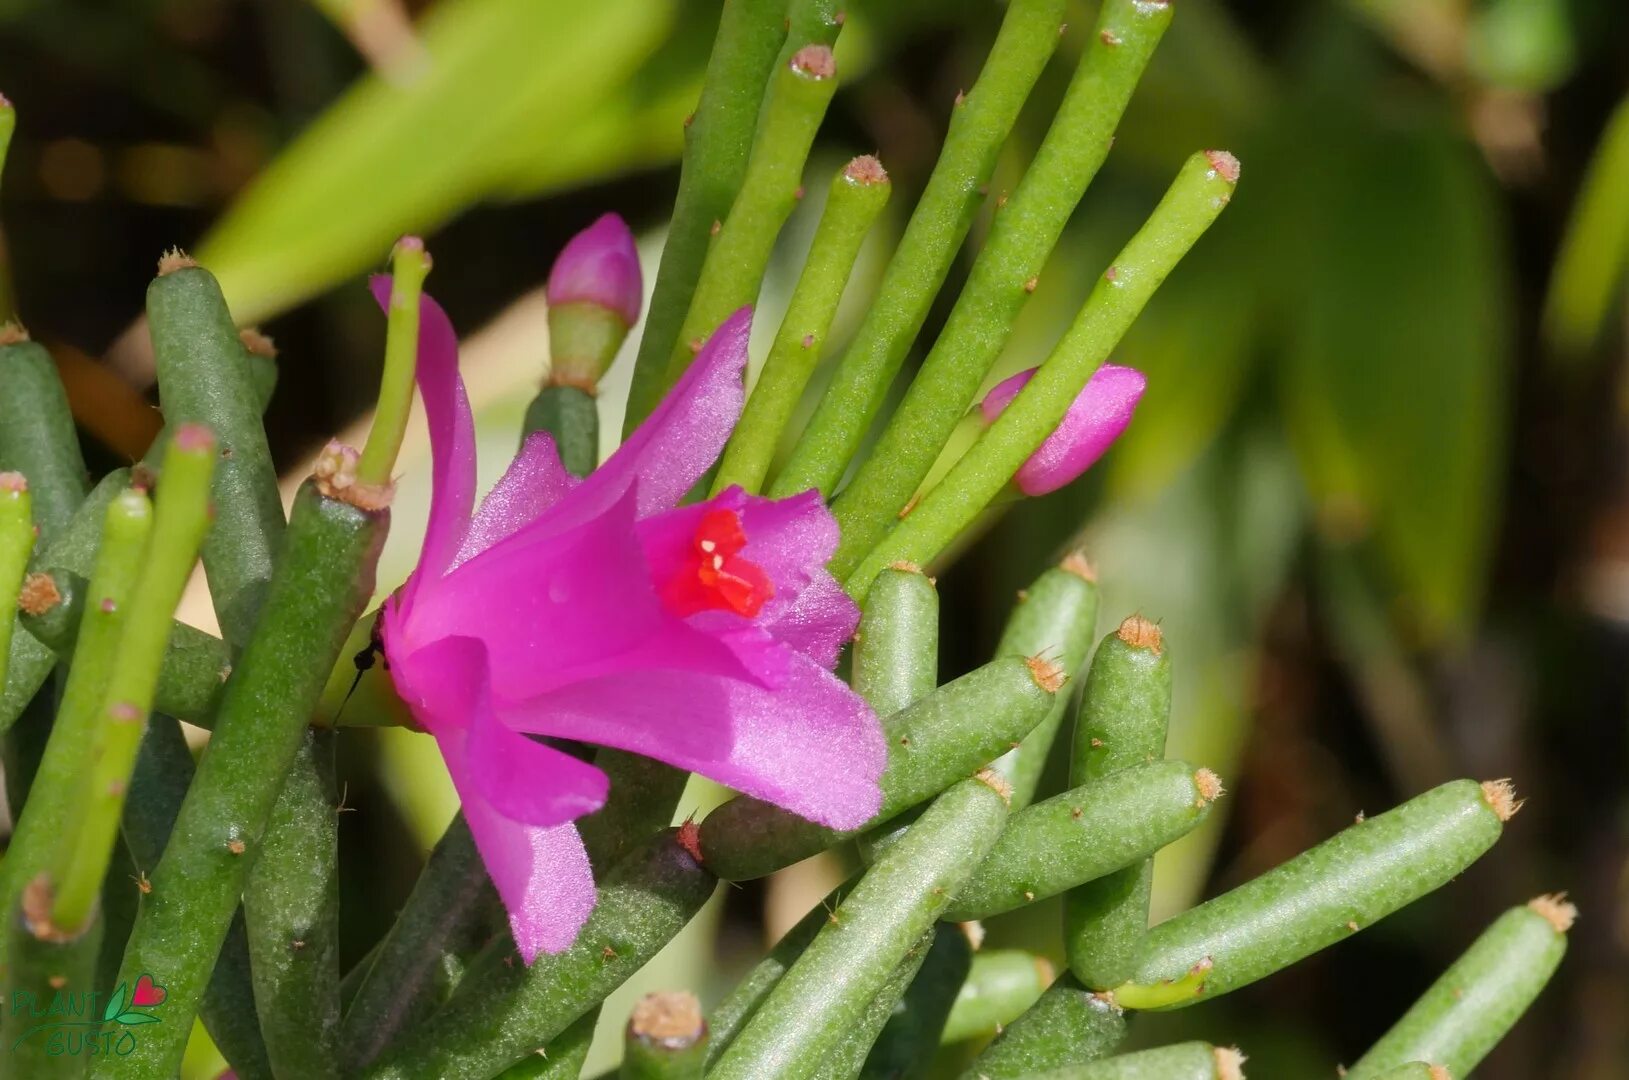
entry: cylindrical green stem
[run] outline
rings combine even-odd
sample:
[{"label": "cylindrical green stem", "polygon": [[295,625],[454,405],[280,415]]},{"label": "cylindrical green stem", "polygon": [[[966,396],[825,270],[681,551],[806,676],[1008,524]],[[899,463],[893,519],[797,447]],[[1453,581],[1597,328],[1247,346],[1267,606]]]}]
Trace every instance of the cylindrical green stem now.
[{"label": "cylindrical green stem", "polygon": [[163,481],[157,495],[153,526],[140,576],[132,590],[124,625],[111,656],[100,701],[86,772],[75,777],[81,805],[70,836],[60,839],[62,856],[54,876],[59,883],[53,915],[60,927],[79,928],[90,915],[105,876],[163,659],[173,616],[210,523],[210,491],[217,444],[210,430],[197,424],[179,428],[166,452]]},{"label": "cylindrical green stem", "polygon": [[[1044,656],[1055,661],[1072,680],[1080,673],[1090,654],[1099,599],[1094,570],[1078,552],[1065,558],[1059,566],[1043,572],[1018,598],[996,650],[996,656]],[[1020,744],[994,761],[991,767],[1004,776],[1013,789],[1012,804],[1016,813],[1030,804],[1067,708],[1070,695],[1060,694],[1048,714]]]},{"label": "cylindrical green stem", "polygon": [[220,453],[213,489],[215,519],[204,544],[203,559],[212,601],[227,642],[240,649],[251,634],[282,541],[284,522],[276,475],[262,425],[260,395],[245,358],[245,350],[214,276],[181,255],[165,261],[147,293],[147,314],[154,351],[162,409],[168,424],[203,423],[215,431]]},{"label": "cylindrical green stem", "polygon": [[31,341],[20,327],[10,322],[0,327],[0,424],[0,471],[23,473],[28,481],[40,546],[48,545],[67,524],[86,494],[88,482],[71,411],[53,359],[43,346]]},{"label": "cylindrical green stem", "polygon": [[668,234],[646,316],[622,431],[625,437],[654,409],[666,389],[669,360],[687,314],[709,244],[713,224],[727,217],[747,168],[764,87],[787,35],[785,0],[728,0],[723,7],[698,106],[686,127],[683,161]]},{"label": "cylindrical green stem", "polygon": [[623,1058],[619,1074],[621,1080],[701,1080],[707,1055],[708,1029],[699,1002],[692,993],[649,993],[637,1003],[625,1028]]},{"label": "cylindrical green stem", "polygon": [[599,457],[598,439],[599,425],[597,400],[590,391],[571,385],[549,385],[542,388],[527,409],[523,423],[523,438],[533,432],[546,431],[553,436],[562,464],[570,474],[580,477],[585,476],[596,467]]},{"label": "cylindrical green stem", "polygon": [[859,1074],[862,1080],[910,1080],[925,1074],[939,1045],[948,1016],[969,973],[973,949],[966,933],[959,927],[941,925],[936,929],[930,951],[896,1008],[892,1009],[879,1036],[875,1040]]},{"label": "cylindrical green stem", "polygon": [[1122,250],[1099,281],[1062,340],[1017,397],[937,485],[864,559],[846,581],[850,593],[860,597],[881,568],[900,559],[926,565],[974,520],[1057,426],[1092,374],[1112,350],[1170,271],[1206,230],[1229,201],[1238,177],[1238,161],[1223,151],[1209,151],[1191,156],[1147,222]]},{"label": "cylindrical green stem", "polygon": [[0,686],[5,683],[13,632],[18,620],[16,613],[18,599],[36,538],[32,515],[32,503],[26,477],[18,472],[0,472]]},{"label": "cylindrical green stem", "polygon": [[995,1035],[1034,1004],[1054,980],[1055,970],[1045,958],[1021,949],[979,951],[974,955],[971,968],[946,1021],[941,1041],[947,1044]]},{"label": "cylindrical green stem", "polygon": [[768,260],[781,227],[799,201],[802,173],[809,150],[836,87],[836,72],[830,49],[822,44],[802,48],[771,74],[757,134],[742,186],[709,247],[679,338],[671,350],[666,385],[676,383],[704,342],[733,311],[756,300]]},{"label": "cylindrical green stem", "polygon": [[424,282],[432,263],[421,238],[409,235],[398,241],[392,253],[392,285],[387,314],[387,331],[381,387],[369,435],[356,466],[357,482],[377,486],[388,485],[405,432],[414,394],[414,380],[419,338],[420,302]]},{"label": "cylindrical green stem", "polygon": [[1437,787],[1384,814],[1364,820],[1259,877],[1154,927],[1145,939],[1132,981],[1114,988],[1115,1001],[1127,1008],[1176,1008],[1208,1000],[1280,970],[1363,929],[1453,879],[1498,839],[1504,822],[1518,807],[1508,783],[1458,780]]},{"label": "cylindrical green stem", "polygon": [[862,1075],[870,1054],[889,1022],[902,1008],[904,997],[924,966],[938,932],[937,928],[930,928],[897,965],[857,1018],[845,1027],[836,1044],[825,1054],[810,1080],[855,1080]]},{"label": "cylindrical green stem", "polygon": [[[1078,786],[1164,755],[1171,697],[1171,663],[1159,626],[1134,614],[1098,647],[1083,693],[1071,756],[1071,782]],[[1137,951],[1147,930],[1153,863],[1147,860],[1070,890],[1065,898],[1065,944],[1071,971],[1087,988],[1105,990],[1126,981],[1134,970]]]},{"label": "cylindrical green stem", "polygon": [[243,899],[257,1010],[267,1050],[277,1074],[317,1079],[339,1076],[340,1019],[339,988],[337,792],[334,781],[334,732],[324,729],[308,729],[268,822],[264,845],[253,865]]},{"label": "cylindrical green stem", "polygon": [[[131,781],[131,797],[127,800],[122,829],[133,863],[135,881],[126,883],[147,895],[151,884],[148,872],[157,865],[169,840],[196,769],[181,726],[174,718],[157,713],[151,715]],[[213,1042],[241,1078],[272,1076],[272,1070],[256,1012],[246,927],[241,908],[233,919],[218,953],[199,1014]]]},{"label": "cylindrical green stem", "polygon": [[497,1080],[580,1080],[584,1065],[591,1049],[600,1011],[598,1007],[591,1009],[543,1047],[500,1073]]},{"label": "cylindrical green stem", "polygon": [[754,1080],[765,1075],[792,1079],[813,1075],[822,1059],[860,1015],[909,951],[939,916],[972,867],[992,846],[1006,819],[1008,808],[997,777],[964,780],[941,795],[901,842],[890,849],[861,879],[708,1074],[711,1080]]},{"label": "cylindrical green stem", "polygon": [[963,1080],[1012,1080],[1042,1071],[1082,1065],[1110,1055],[1125,1037],[1126,1024],[1122,1011],[1066,974],[1051,986],[1038,1001],[1001,1032],[963,1074]]},{"label": "cylindrical green stem", "polygon": [[832,507],[842,529],[842,543],[832,562],[833,573],[844,577],[885,535],[931,468],[998,357],[1061,232],[1108,153],[1121,116],[1172,15],[1173,3],[1145,0],[1106,0],[1069,88],[1036,155],[1010,199],[998,209],[986,241],[938,339],[869,456]]},{"label": "cylindrical green stem", "polygon": [[[890,759],[880,781],[883,795],[882,810],[858,832],[877,826],[946,789],[958,779],[972,774],[1007,746],[1022,738],[1044,717],[1062,683],[1062,674],[1045,661],[1001,658],[965,675],[890,718],[885,725]],[[815,824],[764,801],[740,796],[715,809],[700,825],[701,846],[710,868],[728,881],[760,877],[823,850],[852,835]]]},{"label": "cylindrical green stem", "polygon": [[421,1021],[436,1004],[436,975],[448,953],[461,954],[472,946],[472,930],[485,923],[499,901],[463,816],[459,814],[453,818],[429,858],[407,902],[374,956],[345,1014],[338,1052],[343,1070],[352,1071],[371,1063],[400,1032]]},{"label": "cylindrical green stem", "polygon": [[80,626],[79,645],[83,662],[71,665],[50,737],[40,759],[35,783],[16,825],[0,873],[6,883],[0,902],[8,912],[15,907],[26,884],[47,871],[53,893],[60,883],[63,857],[70,848],[85,801],[84,784],[101,720],[107,681],[119,654],[121,634],[132,607],[132,593],[142,567],[152,523],[152,507],[144,492],[127,488],[107,509],[101,548],[88,590],[94,598],[90,614]]},{"label": "cylindrical green stem", "polygon": [[1107,1058],[1089,1064],[1029,1073],[1024,1080],[1244,1080],[1243,1064],[1244,1056],[1234,1049],[1198,1042],[1190,1042]]},{"label": "cylindrical green stem", "polygon": [[1009,911],[1141,861],[1198,826],[1221,791],[1220,782],[1212,772],[1177,761],[1157,761],[1118,772],[1033,805],[1013,815],[991,855],[972,873],[946,915],[958,920],[980,919]]},{"label": "cylindrical green stem", "polygon": [[1467,1077],[1517,1022],[1545,986],[1566,952],[1566,937],[1577,911],[1560,896],[1544,896],[1503,913],[1409,1010],[1346,1074],[1352,1080],[1381,1080],[1393,1068],[1421,1061],[1443,1066],[1455,1077]]},{"label": "cylindrical green stem", "polygon": [[821,356],[826,337],[865,236],[891,195],[891,184],[880,162],[873,156],[855,158],[833,178],[821,219],[775,340],[724,453],[712,488],[715,493],[735,484],[756,494],[763,486],[781,436]]},{"label": "cylindrical green stem", "polygon": [[940,156],[888,266],[877,295],[855,337],[846,350],[817,411],[770,490],[777,497],[817,488],[828,495],[834,490],[884,400],[975,217],[1000,151],[1031,89],[1058,44],[1065,0],[1016,0],[1010,5],[980,76],[969,93],[958,95]]},{"label": "cylindrical green stem", "polygon": [[188,1028],[219,943],[226,934],[272,810],[325,681],[350,629],[374,587],[374,570],[388,519],[383,511],[364,510],[324,494],[310,482],[298,494],[283,551],[255,633],[228,682],[213,735],[152,882],[153,889],[131,935],[122,975],[133,978],[142,971],[165,972],[173,1021],[142,1042],[135,1053],[116,1064],[98,1063],[98,1075],[159,1077],[172,1075],[180,1059]]},{"label": "cylindrical green stem", "polygon": [[903,565],[884,569],[868,597],[854,644],[852,685],[879,717],[887,718],[931,694],[937,685],[939,602],[934,583],[913,566]]},{"label": "cylindrical green stem", "polygon": [[707,1066],[711,1066],[722,1054],[831,917],[853,884],[851,880],[827,895],[777,941],[767,954],[736,986],[709,1016],[710,1041]]},{"label": "cylindrical green stem", "polygon": [[[153,710],[207,729],[214,725],[214,712],[232,666],[227,645],[218,638],[178,620],[172,624],[169,641],[154,694]],[[48,575],[61,600],[50,611],[37,616],[25,614],[21,621],[23,627],[66,662],[76,656],[78,636],[88,610],[93,608],[91,584],[69,570],[54,569]]]},{"label": "cylindrical green stem", "polygon": [[1379,1073],[1375,1080],[1453,1080],[1453,1076],[1446,1067],[1425,1062],[1410,1062]]},{"label": "cylindrical green stem", "polygon": [[[24,886],[19,902],[8,910],[6,926],[10,967],[0,1037],[4,1046],[6,1076],[18,1080],[50,1080],[82,1076],[94,1047],[99,1049],[101,1032],[121,1032],[122,1026],[94,1025],[101,1005],[96,991],[111,989],[94,985],[96,962],[104,925],[96,909],[79,929],[65,932],[51,917],[53,900],[50,876],[42,874]],[[92,1023],[70,1021],[77,1016]]]},{"label": "cylindrical green stem", "polygon": [[483,1080],[518,1062],[552,1040],[640,968],[683,928],[712,894],[717,879],[692,859],[669,832],[640,848],[600,881],[596,906],[574,943],[562,953],[539,955],[529,967],[521,963],[507,934],[478,956],[453,999],[426,1023],[400,1039],[378,1063],[358,1074],[368,1080],[412,1080],[432,1076],[447,1080]]}]

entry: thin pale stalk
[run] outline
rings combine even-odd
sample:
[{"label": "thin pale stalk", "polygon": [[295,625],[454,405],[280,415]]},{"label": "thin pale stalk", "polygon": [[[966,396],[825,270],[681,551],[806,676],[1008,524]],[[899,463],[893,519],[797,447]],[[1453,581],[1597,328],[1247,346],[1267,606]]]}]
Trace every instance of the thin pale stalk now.
[{"label": "thin pale stalk", "polygon": [[210,488],[218,445],[208,428],[192,425],[179,429],[165,455],[165,478],[157,496],[152,529],[140,575],[131,591],[129,607],[100,696],[87,772],[74,780],[82,806],[53,875],[59,883],[52,919],[66,929],[80,928],[93,909],[109,864],[139,747],[153,699],[173,617],[210,522]]},{"label": "thin pale stalk", "polygon": [[658,403],[665,389],[669,359],[691,305],[695,285],[708,250],[712,225],[727,216],[747,168],[763,89],[786,37],[786,0],[728,0],[723,8],[696,111],[686,124],[683,160],[671,220],[643,330],[623,425],[624,437],[639,425]]},{"label": "thin pale stalk", "polygon": [[938,338],[865,462],[832,506],[842,529],[842,542],[831,563],[834,574],[844,577],[885,534],[930,470],[1000,354],[1065,225],[1108,154],[1119,121],[1148,62],[1171,19],[1173,5],[1155,0],[1106,0],[1071,83],[1045,137],[1015,191],[996,211],[988,237]]},{"label": "thin pale stalk", "polygon": [[879,291],[855,337],[846,350],[817,411],[769,492],[778,497],[816,488],[829,495],[834,490],[884,400],[977,213],[1000,150],[1032,88],[1056,47],[1066,5],[1064,0],[1017,0],[1010,4],[983,70],[971,91],[957,96],[941,154],[886,270]]},{"label": "thin pale stalk", "polygon": [[1238,162],[1225,152],[1211,151],[1192,155],[1148,220],[1103,275],[1062,340],[1023,390],[941,481],[858,566],[845,583],[851,595],[861,596],[882,567],[902,560],[926,566],[972,523],[1055,428],[1098,366],[1104,361],[1170,271],[1204,233],[1228,203],[1238,177]]},{"label": "thin pale stalk", "polygon": [[863,156],[854,160],[833,178],[824,210],[776,337],[724,454],[712,488],[715,494],[735,484],[754,494],[762,489],[782,434],[820,358],[832,322],[865,236],[888,200],[892,185],[877,159]]},{"label": "thin pale stalk", "polygon": [[414,378],[419,336],[420,301],[424,282],[432,263],[420,237],[408,236],[399,240],[392,254],[392,285],[387,313],[387,330],[381,386],[369,435],[356,466],[359,483],[381,486],[390,483],[396,458],[404,437],[414,395]]},{"label": "thin pale stalk", "polygon": [[677,382],[708,336],[737,308],[755,303],[776,237],[802,195],[801,179],[807,155],[836,87],[836,73],[830,49],[814,44],[800,50],[771,74],[756,139],[741,188],[709,246],[680,334],[671,351],[665,385]]}]

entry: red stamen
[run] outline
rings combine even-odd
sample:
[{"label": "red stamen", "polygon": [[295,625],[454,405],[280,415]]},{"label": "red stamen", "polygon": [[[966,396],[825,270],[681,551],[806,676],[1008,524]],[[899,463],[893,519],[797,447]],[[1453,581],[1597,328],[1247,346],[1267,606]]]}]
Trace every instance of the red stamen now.
[{"label": "red stamen", "polygon": [[665,598],[682,616],[705,610],[729,610],[748,618],[755,617],[774,594],[773,584],[761,567],[738,555],[746,546],[747,538],[738,512],[715,507],[703,515],[693,536],[694,572],[680,572],[664,591]]}]

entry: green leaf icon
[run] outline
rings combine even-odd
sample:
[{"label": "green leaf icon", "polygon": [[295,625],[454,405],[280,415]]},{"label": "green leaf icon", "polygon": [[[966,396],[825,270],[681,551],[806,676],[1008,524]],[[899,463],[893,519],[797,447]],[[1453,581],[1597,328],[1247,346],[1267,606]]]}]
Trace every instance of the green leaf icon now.
[{"label": "green leaf icon", "polygon": [[114,1019],[124,1012],[127,1000],[127,984],[121,983],[113,992],[104,1010],[102,1021],[107,1022]]},{"label": "green leaf icon", "polygon": [[122,1013],[115,1018],[119,1023],[131,1026],[160,1022],[159,1018],[137,1012],[131,1011]]}]

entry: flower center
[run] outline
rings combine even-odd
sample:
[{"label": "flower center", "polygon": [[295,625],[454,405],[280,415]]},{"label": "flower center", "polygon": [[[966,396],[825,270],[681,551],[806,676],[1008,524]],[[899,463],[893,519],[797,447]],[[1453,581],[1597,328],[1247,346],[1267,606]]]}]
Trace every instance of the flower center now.
[{"label": "flower center", "polygon": [[681,614],[686,615],[705,610],[728,610],[748,618],[755,617],[774,594],[774,587],[767,574],[756,564],[740,556],[747,539],[739,514],[732,510],[716,508],[703,514],[692,539],[692,561],[669,582],[664,592],[665,599]]}]

